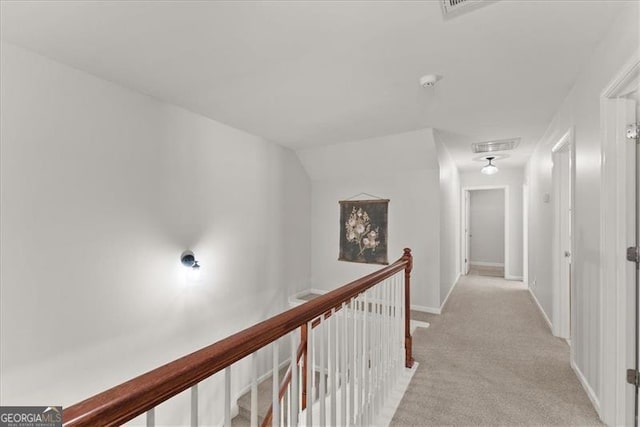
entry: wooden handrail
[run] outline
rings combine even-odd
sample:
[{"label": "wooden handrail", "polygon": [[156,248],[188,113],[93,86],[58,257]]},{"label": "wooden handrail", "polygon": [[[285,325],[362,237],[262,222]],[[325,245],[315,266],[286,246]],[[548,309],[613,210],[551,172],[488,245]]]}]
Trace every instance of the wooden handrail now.
[{"label": "wooden handrail", "polygon": [[[71,406],[63,410],[63,426],[117,426],[129,421],[267,345],[319,316],[349,300],[396,273],[405,269],[405,287],[406,301],[409,301],[408,283],[407,279],[412,266],[412,258],[410,249],[406,248],[402,257],[391,265],[361,278],[299,306],[295,307],[219,341]],[[406,315],[405,348],[407,356],[407,366],[411,360],[411,338],[408,326],[409,307],[407,304]]]}]

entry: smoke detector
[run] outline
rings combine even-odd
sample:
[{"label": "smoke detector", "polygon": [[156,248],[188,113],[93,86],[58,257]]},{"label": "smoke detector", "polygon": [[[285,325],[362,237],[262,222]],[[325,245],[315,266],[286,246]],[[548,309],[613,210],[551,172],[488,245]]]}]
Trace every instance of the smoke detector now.
[{"label": "smoke detector", "polygon": [[422,76],[419,80],[420,85],[424,88],[427,88],[434,87],[437,82],[442,79],[442,76],[433,74],[429,74],[429,75]]}]

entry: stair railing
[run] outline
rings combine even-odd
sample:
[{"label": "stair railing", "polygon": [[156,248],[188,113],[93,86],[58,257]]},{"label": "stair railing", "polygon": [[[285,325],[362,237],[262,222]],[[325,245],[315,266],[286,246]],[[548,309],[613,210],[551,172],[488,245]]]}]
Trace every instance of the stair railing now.
[{"label": "stair railing", "polygon": [[[63,426],[114,426],[123,424],[146,413],[146,426],[155,426],[155,407],[186,390],[191,389],[191,426],[198,426],[198,383],[224,370],[224,426],[231,426],[231,366],[246,357],[252,355],[251,426],[258,426],[257,403],[257,351],[269,346],[272,353],[272,398],[270,422],[274,425],[297,425],[303,421],[307,425],[371,425],[387,399],[401,369],[413,365],[410,325],[410,275],[412,268],[411,250],[407,248],[400,259],[388,266],[201,349],[64,409]],[[289,335],[291,347],[289,368],[280,383],[280,338]]]}]

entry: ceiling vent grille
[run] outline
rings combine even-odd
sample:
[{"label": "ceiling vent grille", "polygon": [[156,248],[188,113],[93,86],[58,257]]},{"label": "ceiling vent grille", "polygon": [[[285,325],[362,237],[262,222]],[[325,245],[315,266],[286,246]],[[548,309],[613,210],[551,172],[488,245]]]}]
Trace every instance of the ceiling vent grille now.
[{"label": "ceiling vent grille", "polygon": [[441,0],[444,18],[449,19],[464,13],[469,12],[478,8],[497,1],[498,0]]},{"label": "ceiling vent grille", "polygon": [[516,138],[512,139],[509,139],[475,143],[472,144],[472,151],[475,153],[489,153],[501,151],[506,151],[515,149],[518,145],[520,141],[520,138]]}]

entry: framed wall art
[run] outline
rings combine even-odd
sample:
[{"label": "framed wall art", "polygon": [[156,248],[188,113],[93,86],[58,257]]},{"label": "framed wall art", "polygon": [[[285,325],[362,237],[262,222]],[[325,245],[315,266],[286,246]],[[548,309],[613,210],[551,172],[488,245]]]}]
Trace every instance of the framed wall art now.
[{"label": "framed wall art", "polygon": [[340,201],[340,221],[339,260],[351,262],[371,264],[388,264],[387,251],[387,236],[388,209],[389,199],[377,199],[375,200],[348,200]]}]

